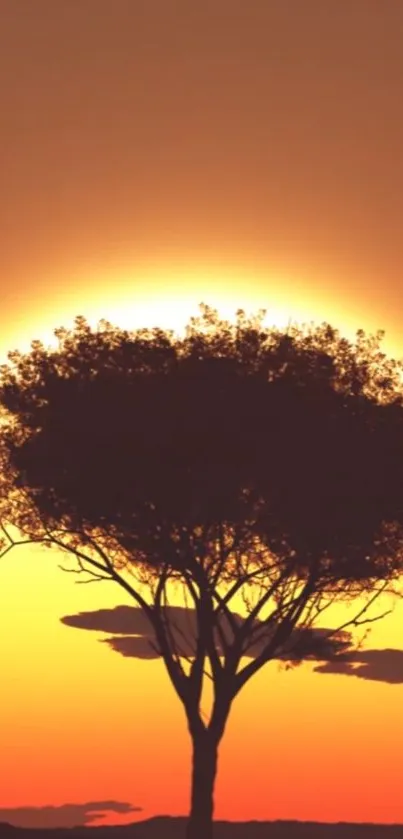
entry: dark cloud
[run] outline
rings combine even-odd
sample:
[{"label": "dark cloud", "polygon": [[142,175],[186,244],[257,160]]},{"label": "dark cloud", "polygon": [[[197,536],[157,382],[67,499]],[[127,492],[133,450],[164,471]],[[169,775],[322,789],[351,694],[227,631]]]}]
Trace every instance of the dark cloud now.
[{"label": "dark cloud", "polygon": [[354,676],[358,678],[394,684],[403,684],[403,650],[387,648],[388,649],[372,649],[349,652],[348,656],[342,656],[339,660],[326,662],[315,667],[313,671],[323,674],[332,674]]},{"label": "dark cloud", "polygon": [[78,804],[68,803],[58,806],[0,808],[0,822],[5,822],[17,827],[41,828],[78,827],[89,825],[94,822],[98,823],[106,814],[115,813],[123,814],[141,811],[143,808],[124,802],[109,800]]},{"label": "dark cloud", "polygon": [[[326,642],[326,635],[332,630],[324,628],[314,630],[309,634],[300,629],[295,631],[286,649],[275,657],[286,661],[306,659],[320,661],[313,671],[320,674],[337,674],[393,684],[403,684],[403,650],[395,649],[353,650],[351,633],[340,632],[333,643]],[[111,637],[101,640],[106,643],[115,651],[126,657],[145,659],[158,659],[159,654],[151,626],[146,616],[140,608],[128,606],[119,606],[114,609],[104,609],[62,617],[61,621],[67,626],[107,633],[113,633]],[[193,655],[197,628],[194,610],[181,607],[168,607],[166,611],[170,626],[181,654],[191,657]],[[260,651],[268,635],[261,634],[261,638],[247,652],[247,657],[254,658]],[[228,626],[223,621],[222,628],[228,639],[229,635]],[[233,614],[236,624],[242,623],[242,616]],[[256,621],[256,628],[264,625]],[[216,644],[220,647],[218,636]]]},{"label": "dark cloud", "polygon": [[[145,659],[155,659],[160,655],[150,622],[140,608],[128,606],[119,606],[112,609],[104,609],[61,617],[61,622],[68,626],[106,633],[113,633],[112,637],[101,640],[123,656]],[[324,629],[317,629],[310,632],[298,628],[277,658],[287,660],[305,658],[322,661],[327,660],[337,651],[346,649],[351,643],[350,633],[339,633],[337,637],[329,642],[325,639],[330,630]],[[190,657],[194,654],[197,631],[195,611],[184,607],[167,607],[166,616],[178,651],[185,657]],[[253,623],[258,637],[245,653],[245,657],[253,658],[258,655],[269,638],[268,631],[265,631],[263,622],[257,620]],[[231,637],[231,631],[224,618],[221,622],[221,630],[228,641]],[[244,621],[240,615],[233,614],[233,618],[238,626]],[[222,652],[218,633],[216,639],[217,648]]]},{"label": "dark cloud", "polygon": [[[80,613],[77,615],[62,617],[62,622],[68,625],[109,633],[118,633],[125,634],[142,635],[151,633],[152,629],[151,625],[145,613],[142,609],[130,606],[118,606],[113,609],[100,609],[93,612]],[[178,608],[173,611],[183,611]],[[174,607],[170,608],[171,613]]]}]

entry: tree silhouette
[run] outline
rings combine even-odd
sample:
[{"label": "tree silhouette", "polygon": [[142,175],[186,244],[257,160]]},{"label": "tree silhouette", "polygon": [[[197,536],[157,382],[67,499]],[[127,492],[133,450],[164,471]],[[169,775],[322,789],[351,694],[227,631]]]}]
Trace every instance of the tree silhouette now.
[{"label": "tree silhouette", "polygon": [[[403,501],[402,486],[403,418],[400,363],[387,359],[380,349],[381,333],[369,338],[361,330],[352,344],[330,326],[290,327],[285,331],[263,327],[264,310],[249,318],[239,309],[235,325],[220,320],[217,312],[202,304],[199,318],[191,318],[184,338],[159,329],[125,332],[102,320],[94,332],[82,317],[75,318],[75,330],[57,329],[58,349],[47,349],[36,340],[28,354],[9,353],[9,364],[1,367],[0,400],[3,411],[1,449],[1,513],[4,552],[21,542],[36,541],[74,555],[78,573],[116,581],[143,611],[152,628],[155,646],[184,709],[193,747],[190,815],[187,839],[211,839],[218,749],[234,698],[255,673],[274,657],[297,663],[310,655],[329,661],[346,647],[345,627],[372,622],[367,610],[383,591],[393,593],[402,570]],[[313,629],[327,607],[339,601],[357,602],[353,617],[324,635]],[[193,614],[196,632],[189,632],[182,646],[172,603],[179,592]],[[207,719],[202,711],[207,679],[212,681],[213,697]],[[10,535],[10,526],[18,529],[20,539]]]}]

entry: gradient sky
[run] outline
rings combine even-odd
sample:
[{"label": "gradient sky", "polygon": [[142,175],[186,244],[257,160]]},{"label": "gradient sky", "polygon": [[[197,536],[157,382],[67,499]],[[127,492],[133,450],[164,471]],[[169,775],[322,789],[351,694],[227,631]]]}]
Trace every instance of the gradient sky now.
[{"label": "gradient sky", "polygon": [[[50,338],[54,326],[71,325],[75,314],[135,326],[150,324],[178,327],[204,300],[225,313],[266,306],[270,320],[328,320],[349,335],[358,328],[386,330],[385,349],[402,356],[403,250],[401,229],[403,214],[403,4],[398,0],[89,0],[0,0],[0,249],[1,271],[0,354],[17,347],[28,349],[32,338]],[[123,656],[103,642],[109,632],[86,632],[59,622],[62,616],[131,604],[111,586],[79,586],[58,568],[59,555],[23,547],[0,561],[1,758],[0,819],[29,824],[70,824],[108,810],[108,822],[187,812],[190,750],[183,713],[159,662]],[[403,675],[403,605],[374,629],[356,666],[338,674],[315,670],[312,663],[285,674],[274,661],[237,698],[222,747],[216,799],[216,818],[251,819],[298,819],[403,822],[401,778]]]}]

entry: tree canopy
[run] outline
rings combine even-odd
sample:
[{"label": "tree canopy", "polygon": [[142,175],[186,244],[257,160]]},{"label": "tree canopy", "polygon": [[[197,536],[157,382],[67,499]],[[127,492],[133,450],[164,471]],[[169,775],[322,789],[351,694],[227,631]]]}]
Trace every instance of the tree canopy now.
[{"label": "tree canopy", "polygon": [[[221,320],[215,311],[202,304],[200,316],[190,320],[184,338],[158,328],[128,332],[103,321],[95,331],[79,316],[72,331],[57,329],[58,349],[47,349],[36,340],[28,354],[13,352],[1,369],[0,402],[3,410],[1,498],[0,511],[6,536],[11,523],[26,537],[73,552],[80,567],[99,578],[115,579],[145,611],[155,631],[156,644],[186,711],[191,735],[208,730],[221,739],[232,699],[256,670],[285,647],[291,660],[321,649],[325,658],[343,648],[342,637],[335,628],[333,645],[310,631],[328,603],[367,595],[370,603],[399,580],[403,565],[403,396],[400,363],[387,358],[380,348],[382,332],[368,338],[362,330],[351,343],[328,324],[282,329],[263,327],[264,310],[249,318],[239,309],[235,325]],[[187,673],[167,617],[168,587],[173,583],[182,588],[196,613],[197,631]],[[206,661],[216,690],[210,724],[202,723],[199,706]],[[233,604],[241,594],[246,612],[243,620],[234,617]],[[257,647],[259,652],[241,669],[241,660]],[[149,597],[145,599],[139,587],[148,584]],[[348,623],[359,623],[360,611]]]},{"label": "tree canopy", "polygon": [[[1,403],[14,420],[3,434],[12,467],[40,514],[41,523],[50,530],[62,523],[75,532],[106,528],[125,552],[159,568],[162,562],[178,570],[186,566],[186,556],[209,552],[206,534],[214,541],[220,527],[228,549],[232,542],[240,547],[256,539],[278,558],[305,574],[310,567],[326,588],[344,580],[366,579],[394,558],[393,548],[400,537],[401,502],[390,479],[400,480],[400,470],[392,469],[401,440],[401,396],[398,365],[379,352],[379,341],[359,333],[356,347],[327,325],[314,329],[293,328],[287,333],[262,327],[263,312],[248,321],[240,311],[236,327],[219,321],[215,312],[202,306],[202,317],[193,320],[183,341],[162,330],[119,331],[103,321],[104,329],[93,333],[83,318],[76,318],[76,333],[56,329],[61,348],[51,352],[35,341],[30,356],[10,353],[12,365],[2,369]],[[12,510],[15,523],[28,512],[19,505]],[[220,577],[231,576],[230,562],[221,562]],[[218,573],[217,559],[209,558],[212,573]]]}]

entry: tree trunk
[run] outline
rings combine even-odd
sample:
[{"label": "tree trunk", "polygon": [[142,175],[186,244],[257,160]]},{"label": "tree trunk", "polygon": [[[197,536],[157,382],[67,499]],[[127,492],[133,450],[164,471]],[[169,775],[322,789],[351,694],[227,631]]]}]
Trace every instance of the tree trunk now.
[{"label": "tree trunk", "polygon": [[218,749],[217,740],[211,736],[211,733],[206,732],[192,738],[193,746],[191,793],[191,804],[189,820],[187,826],[186,839],[212,839],[213,831],[214,787],[217,769]]}]

